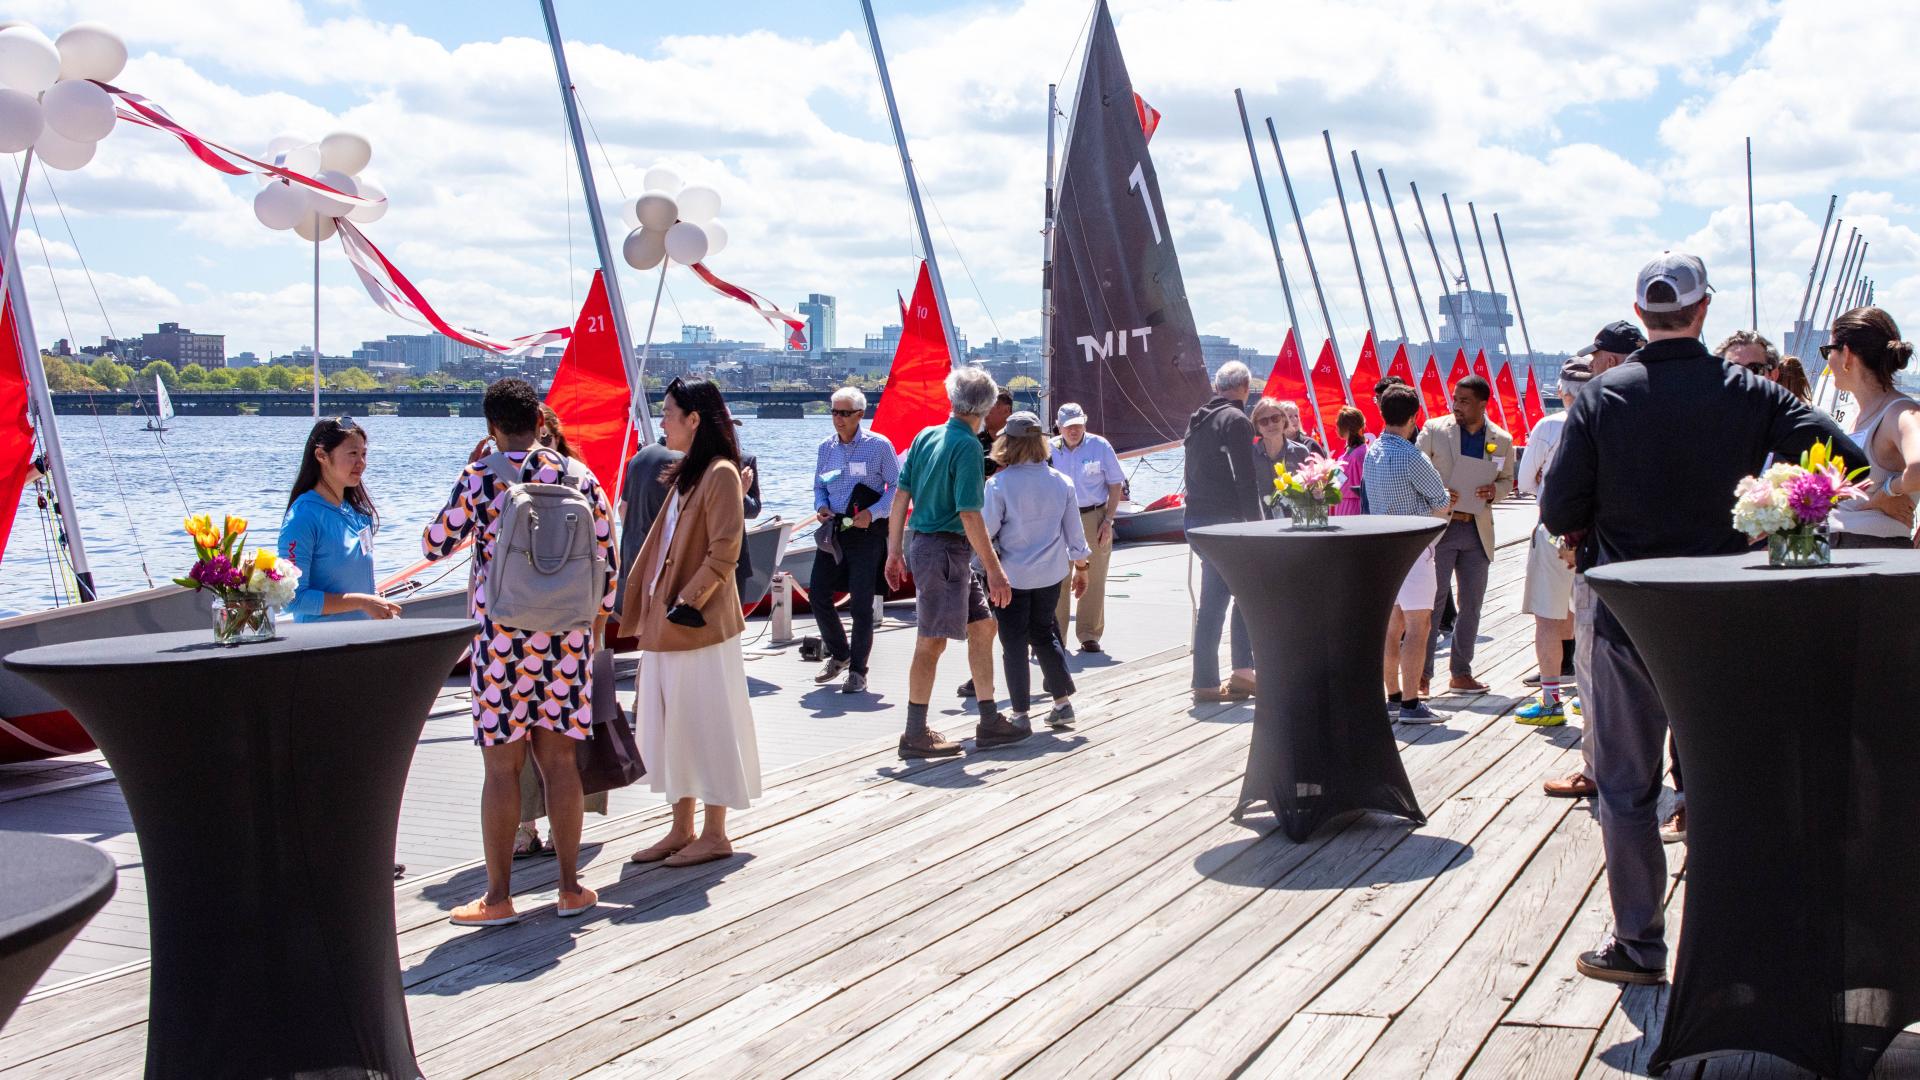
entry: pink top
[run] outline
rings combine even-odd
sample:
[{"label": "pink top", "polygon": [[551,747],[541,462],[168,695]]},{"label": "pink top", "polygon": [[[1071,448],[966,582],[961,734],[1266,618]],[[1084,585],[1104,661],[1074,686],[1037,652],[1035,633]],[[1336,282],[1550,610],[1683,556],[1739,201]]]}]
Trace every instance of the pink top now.
[{"label": "pink top", "polygon": [[1345,477],[1342,499],[1329,513],[1336,516],[1363,514],[1359,485],[1363,484],[1364,463],[1366,447],[1364,443],[1350,448],[1339,456]]}]

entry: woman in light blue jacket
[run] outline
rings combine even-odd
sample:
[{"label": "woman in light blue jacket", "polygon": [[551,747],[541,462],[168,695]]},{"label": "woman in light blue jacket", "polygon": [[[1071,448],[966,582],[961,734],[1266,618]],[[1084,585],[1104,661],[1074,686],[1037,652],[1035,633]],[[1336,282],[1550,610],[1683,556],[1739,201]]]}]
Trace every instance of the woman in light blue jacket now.
[{"label": "woman in light blue jacket", "polygon": [[986,485],[983,519],[1013,591],[1009,604],[995,613],[1013,724],[1029,728],[1030,685],[1029,648],[1039,657],[1044,687],[1054,702],[1046,720],[1052,728],[1069,728],[1075,720],[1070,698],[1074,688],[1054,617],[1062,587],[1070,587],[1076,599],[1086,592],[1089,549],[1072,480],[1048,466],[1051,447],[1037,415],[1025,411],[1012,414],[993,446],[992,457],[998,468]]},{"label": "woman in light blue jacket", "polygon": [[392,618],[400,613],[399,605],[376,595],[372,541],[379,519],[362,481],[367,462],[367,434],[350,418],[340,417],[317,420],[308,436],[279,535],[278,555],[296,564],[301,574],[291,611],[297,623]]}]

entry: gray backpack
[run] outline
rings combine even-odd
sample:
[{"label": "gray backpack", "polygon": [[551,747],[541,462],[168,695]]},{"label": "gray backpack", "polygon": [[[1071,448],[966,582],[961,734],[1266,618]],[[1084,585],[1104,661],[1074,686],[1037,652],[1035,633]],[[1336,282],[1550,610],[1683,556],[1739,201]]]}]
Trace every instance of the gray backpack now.
[{"label": "gray backpack", "polygon": [[596,546],[594,505],[581,486],[586,474],[569,458],[559,483],[523,482],[520,467],[498,452],[486,459],[487,467],[506,489],[487,581],[486,614],[496,624],[529,632],[561,633],[589,629],[599,612],[606,585],[605,566]]}]

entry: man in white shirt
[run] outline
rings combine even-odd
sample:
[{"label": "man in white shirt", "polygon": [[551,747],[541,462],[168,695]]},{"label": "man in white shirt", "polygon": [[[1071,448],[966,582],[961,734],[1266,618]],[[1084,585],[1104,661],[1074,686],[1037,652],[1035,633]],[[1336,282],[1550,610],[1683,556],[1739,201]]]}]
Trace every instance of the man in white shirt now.
[{"label": "man in white shirt", "polygon": [[[1564,546],[1537,523],[1530,544],[1521,612],[1535,616],[1534,640],[1540,697],[1517,710],[1516,722],[1532,726],[1560,726],[1567,720],[1562,683],[1571,659],[1569,646],[1574,638],[1573,600],[1574,574],[1572,549]],[[1531,430],[1515,482],[1519,491],[1540,497],[1567,416],[1563,408],[1542,418]],[[1564,405],[1593,375],[1591,363],[1578,356],[1566,362],[1559,375],[1559,391]]]},{"label": "man in white shirt", "polygon": [[[1055,426],[1060,435],[1054,440],[1050,465],[1073,482],[1086,538],[1091,549],[1087,588],[1079,600],[1078,624],[1074,628],[1083,653],[1099,653],[1104,627],[1105,585],[1112,548],[1114,523],[1124,490],[1125,476],[1114,448],[1106,438],[1088,432],[1088,417],[1080,404],[1066,403],[1058,409]],[[1074,590],[1064,586],[1056,606],[1056,620],[1063,644],[1067,639]]]}]

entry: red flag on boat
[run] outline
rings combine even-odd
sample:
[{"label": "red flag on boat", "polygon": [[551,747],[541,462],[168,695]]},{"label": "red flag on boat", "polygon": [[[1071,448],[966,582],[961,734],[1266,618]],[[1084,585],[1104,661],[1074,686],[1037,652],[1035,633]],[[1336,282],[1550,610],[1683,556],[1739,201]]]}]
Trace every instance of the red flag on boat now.
[{"label": "red flag on boat", "polygon": [[1303,404],[1309,401],[1307,372],[1293,332],[1289,329],[1271,372],[1258,396],[1270,397],[1280,401],[1291,400]]},{"label": "red flag on boat", "polygon": [[1449,401],[1454,390],[1460,381],[1472,374],[1462,348],[1456,351],[1456,357],[1447,375],[1445,383]]},{"label": "red flag on boat", "polygon": [[1521,408],[1510,360],[1502,364],[1495,381],[1495,399],[1504,418],[1502,426],[1524,443],[1530,426]]},{"label": "red flag on boat", "polygon": [[[1408,356],[1405,344],[1403,343],[1396,348],[1396,352],[1386,371],[1386,375],[1390,377],[1397,377],[1409,386],[1418,390],[1418,384],[1414,377]],[[1425,409],[1423,401],[1422,415],[1423,421]]]},{"label": "red flag on boat", "polygon": [[4,552],[26,479],[33,467],[34,451],[34,433],[28,418],[28,388],[17,338],[12,323],[11,303],[9,298],[0,309],[0,506],[6,510],[0,514],[0,554]]},{"label": "red flag on boat", "polygon": [[1336,421],[1339,410],[1348,403],[1348,389],[1330,341],[1325,341],[1310,375],[1318,414],[1316,438],[1324,448],[1330,445],[1330,437],[1337,433]]},{"label": "red flag on boat", "polygon": [[952,368],[947,339],[934,298],[929,272],[924,261],[920,267],[915,293],[906,310],[901,335],[884,390],[870,426],[872,431],[889,439],[898,453],[904,453],[920,430],[945,422],[951,411],[944,383]]},{"label": "red flag on boat", "polygon": [[[1420,388],[1427,422],[1450,414],[1450,395],[1439,374],[1437,357],[1430,353],[1421,377]],[[1464,361],[1460,360],[1456,362],[1456,370],[1464,370]]]},{"label": "red flag on boat", "polygon": [[1523,413],[1529,433],[1546,415],[1542,396],[1539,389],[1536,371],[1531,366],[1528,370],[1526,395],[1523,400]]},{"label": "red flag on boat", "polygon": [[1150,106],[1137,92],[1132,95],[1145,140],[1150,141],[1161,119],[1162,114]]},{"label": "red flag on boat", "polygon": [[634,447],[634,428],[628,375],[611,322],[611,310],[601,272],[597,270],[545,400],[558,413],[575,456],[592,472],[611,502],[618,504],[626,462]]},{"label": "red flag on boat", "polygon": [[1364,337],[1362,347],[1349,380],[1350,391],[1349,398],[1362,413],[1365,419],[1365,431],[1376,434],[1382,430],[1383,419],[1374,398],[1374,388],[1381,381],[1382,375],[1377,356],[1377,349],[1371,330]]}]

